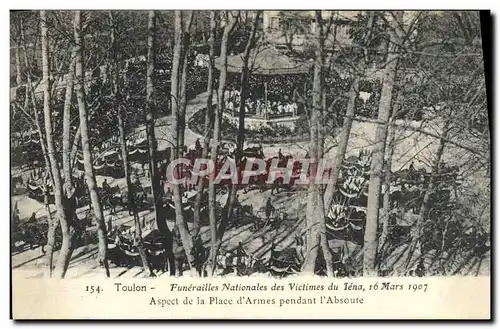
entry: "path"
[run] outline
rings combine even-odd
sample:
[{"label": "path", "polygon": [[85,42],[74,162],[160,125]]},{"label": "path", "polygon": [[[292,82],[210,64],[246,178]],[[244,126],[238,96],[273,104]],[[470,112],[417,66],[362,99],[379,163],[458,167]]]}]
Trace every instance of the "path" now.
[{"label": "path", "polygon": [[[401,130],[396,133],[397,144],[394,151],[393,170],[397,170],[408,165],[413,159],[416,167],[424,166],[428,166],[428,159],[436,152],[437,144],[434,138],[411,131]],[[359,122],[355,121],[352,126],[347,155],[355,155],[362,149],[371,149],[375,135],[376,124],[368,122]],[[304,158],[309,147],[309,142],[301,142],[289,144],[270,144],[264,145],[264,154],[266,158],[271,158],[277,155],[280,148],[284,155],[291,155],[296,158]],[[169,122],[171,119],[170,115],[157,119],[155,131],[158,142],[159,149],[162,150],[172,145],[174,128]],[[206,103],[208,94],[205,92],[198,95],[187,103],[186,110],[186,121],[187,123],[196,112],[206,107]],[[336,153],[338,141],[338,137],[327,136],[325,144],[327,148],[332,145],[324,158],[329,159],[333,159]],[[185,144],[189,146],[194,144],[198,138],[202,139],[203,137],[195,133],[186,124],[185,135]],[[456,150],[452,150],[448,148],[446,153],[450,159],[454,157]],[[434,130],[435,123],[431,123],[424,127],[430,131]],[[418,122],[410,122],[409,125],[418,125]],[[212,101],[216,104],[216,98]],[[144,130],[144,126],[140,129]]]},{"label": "path", "polygon": [[[158,141],[158,149],[163,150],[173,145],[170,143],[173,139],[174,127],[169,122],[172,118],[169,116],[164,116],[156,120],[155,134]],[[264,145],[264,155],[267,157],[272,157],[276,156],[280,147],[285,155],[290,154],[296,157],[303,157],[306,153],[308,142],[303,143],[283,144]],[[186,123],[190,121],[191,117],[198,111],[206,107],[208,93],[205,92],[198,95],[187,103],[186,110]],[[185,135],[185,145],[189,146],[194,145],[198,137],[202,142],[203,136],[192,131],[186,124]],[[216,105],[216,100],[214,97],[213,104]],[[138,130],[143,130],[146,128],[142,127]]]}]

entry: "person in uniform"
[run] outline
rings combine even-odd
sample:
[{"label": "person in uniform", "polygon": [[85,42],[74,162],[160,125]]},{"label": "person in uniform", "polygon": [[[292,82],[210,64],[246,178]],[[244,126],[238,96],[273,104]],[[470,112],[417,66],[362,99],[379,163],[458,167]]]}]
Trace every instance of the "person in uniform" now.
[{"label": "person in uniform", "polygon": [[198,137],[195,143],[196,157],[201,157],[202,148],[201,144],[199,140],[199,139]]},{"label": "person in uniform", "polygon": [[410,164],[409,169],[411,173],[415,172],[416,170],[414,166],[414,162],[412,161]]},{"label": "person in uniform", "polygon": [[416,170],[414,166],[414,162],[412,161],[409,166],[409,177],[411,180],[415,180],[417,179],[416,174]]},{"label": "person in uniform", "polygon": [[105,179],[102,185],[102,187],[105,193],[108,194],[110,193],[111,188],[107,181],[107,179]]},{"label": "person in uniform", "polygon": [[166,182],[167,162],[166,160],[163,160],[160,167],[160,179]]},{"label": "person in uniform", "polygon": [[128,207],[129,216],[135,215],[135,206],[134,193],[134,189],[133,184],[130,189],[128,189],[127,199],[127,203]]},{"label": "person in uniform", "polygon": [[141,191],[142,190],[142,186],[138,177],[136,177],[136,178],[133,185],[134,189],[135,194],[136,193]]},{"label": "person in uniform", "polygon": [[20,218],[18,206],[17,201],[16,203],[13,212],[13,224],[12,222],[13,228],[14,233],[19,228],[20,222]]},{"label": "person in uniform", "polygon": [[265,208],[266,221],[267,219],[268,221],[271,215],[274,211],[274,208],[272,204],[271,197],[268,197]]}]

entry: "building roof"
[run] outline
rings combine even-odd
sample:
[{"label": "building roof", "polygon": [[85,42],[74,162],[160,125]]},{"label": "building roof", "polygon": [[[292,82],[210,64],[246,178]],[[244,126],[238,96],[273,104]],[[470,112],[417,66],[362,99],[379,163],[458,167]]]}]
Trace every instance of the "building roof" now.
[{"label": "building roof", "polygon": [[[293,58],[281,52],[273,46],[269,45],[265,45],[263,46],[259,46],[251,50],[249,61],[249,67],[251,74],[264,75],[279,75],[304,74],[308,73],[313,63],[312,61],[297,61]],[[227,72],[241,73],[243,66],[243,54],[233,55],[227,57]],[[221,59],[219,56],[215,61],[216,68],[221,69]]]}]

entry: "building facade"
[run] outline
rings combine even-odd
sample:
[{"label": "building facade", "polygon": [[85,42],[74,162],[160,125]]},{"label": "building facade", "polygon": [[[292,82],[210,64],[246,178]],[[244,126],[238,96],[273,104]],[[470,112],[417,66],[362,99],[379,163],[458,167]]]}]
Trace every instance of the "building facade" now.
[{"label": "building facade", "polygon": [[[313,42],[317,27],[315,11],[264,11],[262,26],[266,40],[274,44],[278,47],[286,47],[291,48],[296,47],[301,48]],[[326,25],[332,18],[334,25],[337,45],[348,45],[350,42],[349,30],[350,26],[357,15],[361,14],[361,11],[322,11],[322,17]],[[333,33],[329,33],[326,46],[332,43],[334,38]]]},{"label": "building facade", "polygon": [[[263,11],[262,27],[266,40],[274,44],[278,47],[303,47],[314,42],[317,24],[315,11]],[[331,47],[335,38],[335,43],[336,47],[348,46],[352,44],[352,40],[350,31],[354,23],[358,20],[360,15],[366,15],[365,11],[322,11],[323,22],[324,26],[332,22],[332,27],[325,44],[326,47]],[[403,24],[406,25],[413,21],[417,12],[413,11],[404,11]],[[390,12],[386,12],[385,15],[390,17]]]}]

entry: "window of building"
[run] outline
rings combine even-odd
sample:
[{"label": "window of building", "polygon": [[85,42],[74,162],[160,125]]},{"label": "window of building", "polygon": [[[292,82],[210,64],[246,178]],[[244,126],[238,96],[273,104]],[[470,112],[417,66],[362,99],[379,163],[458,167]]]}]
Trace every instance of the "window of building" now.
[{"label": "window of building", "polygon": [[280,18],[278,17],[271,17],[270,22],[269,28],[272,29],[278,29],[280,24]]},{"label": "window of building", "polygon": [[279,23],[280,24],[280,28],[285,31],[288,32],[296,34],[306,34],[308,33],[310,28],[308,19],[297,19],[289,17],[290,18],[282,18]]}]

